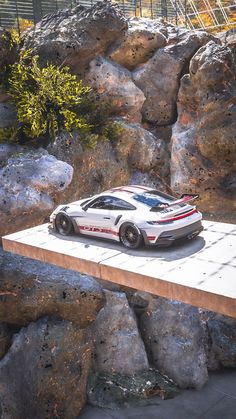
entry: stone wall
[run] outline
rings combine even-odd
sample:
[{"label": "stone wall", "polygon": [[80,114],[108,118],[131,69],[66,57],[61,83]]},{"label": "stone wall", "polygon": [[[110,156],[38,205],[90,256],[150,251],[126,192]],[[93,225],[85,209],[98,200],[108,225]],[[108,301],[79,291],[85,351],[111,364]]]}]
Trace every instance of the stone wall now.
[{"label": "stone wall", "polygon": [[25,417],[29,419],[55,417],[55,411],[60,418],[77,418],[87,399],[92,405],[111,408],[124,404],[144,404],[151,395],[158,395],[163,398],[175,397],[179,388],[201,388],[208,380],[208,371],[226,367],[236,367],[236,320],[209,312],[204,311],[176,301],[171,301],[145,293],[122,289],[116,286],[116,291],[104,289],[104,285],[87,276],[0,251],[0,404],[3,418],[15,419]]}]

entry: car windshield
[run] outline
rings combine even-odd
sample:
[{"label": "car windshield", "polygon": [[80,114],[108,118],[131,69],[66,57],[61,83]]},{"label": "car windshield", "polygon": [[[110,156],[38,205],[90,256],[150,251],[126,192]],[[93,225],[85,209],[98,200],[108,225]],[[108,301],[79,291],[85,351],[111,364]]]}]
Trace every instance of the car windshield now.
[{"label": "car windshield", "polygon": [[163,193],[159,191],[153,190],[154,191],[150,191],[139,194],[134,195],[132,198],[139,202],[140,202],[152,208],[157,207],[162,204],[169,204],[176,200],[177,199],[167,194]]}]

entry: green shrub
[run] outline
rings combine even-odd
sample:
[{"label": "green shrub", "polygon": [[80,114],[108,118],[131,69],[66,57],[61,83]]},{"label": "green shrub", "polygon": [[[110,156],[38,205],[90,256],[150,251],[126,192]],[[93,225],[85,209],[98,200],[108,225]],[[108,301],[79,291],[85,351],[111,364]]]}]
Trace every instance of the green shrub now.
[{"label": "green shrub", "polygon": [[19,61],[12,66],[8,82],[8,90],[17,109],[18,129],[18,137],[21,141],[25,142],[31,139],[48,136],[52,141],[61,129],[71,132],[75,129],[79,129],[81,139],[87,147],[95,147],[98,141],[107,139],[112,140],[118,135],[119,129],[116,124],[107,121],[108,113],[106,105],[97,104],[96,97],[89,86],[83,86],[82,81],[78,81],[75,75],[70,74],[68,67],[59,67],[49,64],[45,67],[41,68],[38,61],[38,56],[33,56],[30,51],[24,51],[20,53]]}]

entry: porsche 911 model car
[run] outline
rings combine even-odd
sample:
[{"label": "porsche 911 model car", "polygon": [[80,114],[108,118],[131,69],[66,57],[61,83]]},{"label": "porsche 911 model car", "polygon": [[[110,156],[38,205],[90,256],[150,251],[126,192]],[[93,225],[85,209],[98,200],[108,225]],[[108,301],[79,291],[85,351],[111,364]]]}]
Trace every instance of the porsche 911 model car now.
[{"label": "porsche 911 model car", "polygon": [[73,232],[95,237],[108,238],[122,243],[125,247],[135,249],[143,244],[148,245],[171,245],[175,240],[183,238],[191,239],[198,235],[203,229],[201,221],[202,216],[195,206],[188,204],[199,196],[184,194],[178,199],[157,190],[147,187],[139,185],[127,185],[129,186],[116,187],[102,193],[89,198],[80,200],[67,205],[61,205],[56,208],[50,217],[51,226],[54,230],[62,235],[68,235]]}]

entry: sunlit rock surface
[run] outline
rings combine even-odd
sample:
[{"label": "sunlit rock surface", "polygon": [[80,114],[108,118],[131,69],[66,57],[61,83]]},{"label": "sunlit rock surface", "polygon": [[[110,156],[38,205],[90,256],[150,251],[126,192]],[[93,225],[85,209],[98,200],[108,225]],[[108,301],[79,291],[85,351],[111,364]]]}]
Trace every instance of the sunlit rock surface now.
[{"label": "sunlit rock surface", "polygon": [[0,147],[0,215],[1,219],[0,230],[0,237],[8,233],[16,231],[30,226],[42,223],[47,215],[54,209],[54,199],[70,184],[73,174],[73,168],[65,162],[57,160],[54,156],[49,155],[45,149],[32,150],[24,147],[4,145],[3,143]]},{"label": "sunlit rock surface", "polygon": [[199,50],[192,59],[190,65],[190,74],[186,74],[182,79],[178,99],[178,119],[173,129],[171,156],[171,185],[174,190],[181,192],[195,192],[200,193],[200,206],[204,211],[225,214],[236,211],[236,138],[235,134],[236,128],[236,107],[235,103],[236,85],[235,77],[236,71],[235,55],[230,48],[211,42]]}]

